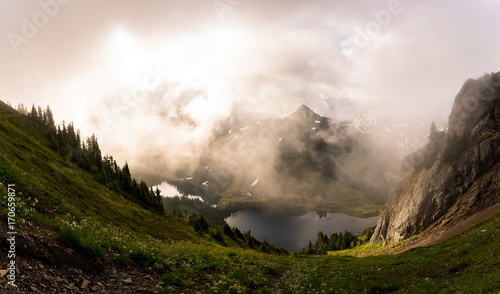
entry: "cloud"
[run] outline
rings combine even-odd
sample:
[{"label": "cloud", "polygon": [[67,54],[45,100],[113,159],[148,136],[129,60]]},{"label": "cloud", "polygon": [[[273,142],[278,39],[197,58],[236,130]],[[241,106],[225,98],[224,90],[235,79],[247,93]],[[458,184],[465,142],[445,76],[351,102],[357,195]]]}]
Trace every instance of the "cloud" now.
[{"label": "cloud", "polygon": [[[494,37],[499,26],[500,5],[493,1],[474,3],[466,1],[399,1],[399,13],[383,14],[394,1],[355,1],[341,3],[323,0],[311,1],[242,1],[227,13],[222,21],[211,1],[122,1],[73,1],[60,6],[56,14],[25,44],[19,45],[19,52],[15,53],[7,37],[10,32],[22,34],[23,18],[30,20],[42,9],[39,2],[22,3],[2,2],[0,34],[5,37],[0,40],[0,99],[17,103],[51,105],[57,120],[74,121],[84,134],[98,133],[103,150],[123,160],[128,159],[140,165],[141,156],[133,155],[167,153],[171,158],[167,164],[176,165],[184,155],[196,157],[210,138],[213,129],[234,124],[242,126],[254,119],[285,116],[304,103],[322,115],[342,119],[351,119],[369,111],[379,113],[398,122],[419,119],[424,116],[431,120],[444,120],[456,93],[465,79],[500,69],[500,61],[496,57],[500,47],[500,40]],[[371,32],[369,45],[356,48],[355,40],[359,31],[369,35],[367,28],[378,24],[378,30]],[[151,69],[161,75],[160,82],[151,73]],[[150,161],[159,170],[161,164]]]}]

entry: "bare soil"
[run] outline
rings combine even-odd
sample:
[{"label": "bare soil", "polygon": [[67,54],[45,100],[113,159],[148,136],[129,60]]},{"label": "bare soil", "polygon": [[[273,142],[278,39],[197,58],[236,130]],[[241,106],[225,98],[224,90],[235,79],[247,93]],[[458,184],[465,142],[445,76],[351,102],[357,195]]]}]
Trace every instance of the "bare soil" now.
[{"label": "bare soil", "polygon": [[[9,280],[5,271],[0,271],[0,293],[29,293],[33,292],[46,293],[151,293],[157,291],[158,275],[150,268],[145,267],[133,262],[123,264],[117,263],[111,255],[99,260],[91,259],[86,253],[73,250],[56,239],[53,230],[42,225],[26,222],[17,228],[16,243],[16,255],[15,260],[16,264],[15,287],[8,285]],[[7,256],[10,245],[7,240],[7,224],[4,218],[0,222],[0,270],[6,270],[9,261]]]}]

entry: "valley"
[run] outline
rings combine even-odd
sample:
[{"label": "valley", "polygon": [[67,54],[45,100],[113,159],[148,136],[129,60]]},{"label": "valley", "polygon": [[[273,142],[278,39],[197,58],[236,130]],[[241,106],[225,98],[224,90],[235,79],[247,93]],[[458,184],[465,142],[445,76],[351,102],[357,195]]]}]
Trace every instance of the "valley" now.
[{"label": "valley", "polygon": [[[69,140],[73,131],[59,129],[55,135],[69,148],[54,148],[51,126],[37,115],[26,116],[0,101],[0,199],[7,204],[9,185],[15,184],[16,193],[17,269],[17,289],[8,288],[10,293],[65,291],[72,293],[96,291],[103,293],[134,293],[141,292],[182,293],[194,291],[204,293],[385,293],[497,293],[500,287],[500,217],[498,205],[498,157],[491,155],[498,151],[498,98],[480,100],[485,104],[466,118],[463,129],[456,126],[464,121],[451,122],[447,140],[468,136],[469,145],[450,151],[448,141],[436,149],[423,149],[429,160],[415,161],[414,153],[405,159],[407,172],[391,193],[373,234],[360,234],[342,250],[323,251],[322,247],[332,240],[315,230],[333,230],[332,223],[339,223],[344,231],[348,227],[357,233],[374,224],[377,200],[364,196],[362,187],[355,192],[340,180],[355,186],[342,168],[336,169],[338,177],[328,173],[315,158],[321,155],[333,161],[343,161],[328,153],[313,153],[307,162],[292,155],[288,164],[306,167],[306,173],[294,174],[296,169],[283,166],[281,171],[288,176],[311,180],[318,176],[318,187],[300,182],[290,185],[306,197],[291,196],[284,201],[271,196],[269,200],[243,199],[241,193],[228,202],[209,195],[226,195],[240,183],[258,190],[266,177],[252,175],[247,182],[232,176],[225,186],[211,187],[211,178],[203,178],[202,172],[192,174],[193,183],[176,186],[194,196],[204,183],[210,185],[198,196],[217,199],[217,208],[199,199],[169,198],[172,202],[153,197],[160,193],[131,178],[128,165],[118,169],[111,156],[102,157],[95,137],[89,138],[83,148]],[[285,235],[290,235],[281,221],[287,218],[325,220],[325,224],[304,228],[319,238],[303,251],[292,251],[278,247],[254,234],[252,229],[238,229],[238,222],[260,224],[264,228],[274,227]],[[442,203],[441,210],[420,210],[419,205],[428,201],[427,191],[439,191],[442,186],[434,186],[434,180],[424,184],[429,173],[451,170],[466,176],[451,177],[456,185],[439,193],[458,196]],[[496,96],[499,73],[467,82],[461,93],[476,89],[479,94]],[[7,209],[2,203],[2,249],[7,246]],[[297,230],[302,239],[309,236],[297,229],[305,225],[292,222],[291,231]],[[333,186],[333,202],[321,202]],[[426,187],[421,198],[413,197],[422,186]],[[337,210],[345,216],[343,221],[329,211]],[[356,225],[356,213],[368,222]],[[400,221],[409,229],[399,230],[394,221]],[[418,227],[413,220],[401,221],[408,214],[417,219]],[[215,221],[227,217],[234,226]],[[7,255],[1,254],[1,264],[7,264]],[[415,217],[413,209],[424,212],[423,216]],[[474,130],[465,135],[453,130]],[[6,272],[2,270],[2,282],[7,280]],[[5,291],[8,283],[1,283],[0,289]],[[159,199],[168,211],[160,209]],[[431,132],[430,140],[439,137]],[[287,201],[294,204],[287,209]],[[451,157],[442,156],[452,151]]]}]

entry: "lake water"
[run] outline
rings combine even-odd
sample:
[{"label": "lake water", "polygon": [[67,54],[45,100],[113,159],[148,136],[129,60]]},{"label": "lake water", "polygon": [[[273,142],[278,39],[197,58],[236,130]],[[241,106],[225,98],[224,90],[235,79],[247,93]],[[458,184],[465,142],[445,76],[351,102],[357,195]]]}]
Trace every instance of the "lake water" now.
[{"label": "lake water", "polygon": [[227,223],[231,226],[236,227],[243,231],[251,230],[252,235],[261,241],[265,238],[269,243],[295,251],[307,247],[309,241],[315,242],[319,230],[329,235],[335,232],[340,233],[346,230],[356,235],[360,233],[365,229],[376,225],[378,217],[360,218],[350,216],[336,213],[324,213],[320,214],[316,212],[293,211],[292,213],[287,213],[281,208],[278,210],[266,208],[248,208],[234,213],[226,219]]},{"label": "lake water", "polygon": [[172,184],[166,181],[164,181],[158,185],[153,187],[153,189],[159,188],[162,196],[167,197],[183,196],[189,198],[194,199],[198,199],[208,203],[208,204],[213,205],[217,204],[220,198],[221,197],[207,190],[198,187],[192,184],[187,181],[177,181]]},{"label": "lake water", "polygon": [[201,197],[197,195],[185,194],[180,192],[176,186],[172,185],[167,182],[163,182],[158,185],[153,187],[154,191],[157,187],[161,192],[161,195],[165,197],[177,197],[184,196],[191,199],[198,199],[203,201],[205,200]]}]

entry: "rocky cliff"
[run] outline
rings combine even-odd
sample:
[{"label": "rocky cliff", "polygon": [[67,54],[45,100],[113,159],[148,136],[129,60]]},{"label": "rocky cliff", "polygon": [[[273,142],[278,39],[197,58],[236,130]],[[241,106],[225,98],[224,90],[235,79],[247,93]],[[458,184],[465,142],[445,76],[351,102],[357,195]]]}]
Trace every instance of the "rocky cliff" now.
[{"label": "rocky cliff", "polygon": [[388,202],[380,216],[375,232],[370,242],[383,242],[394,243],[410,237],[429,229],[439,227],[447,229],[500,202],[500,72],[495,74],[487,74],[476,80],[468,79],[456,97],[449,119],[449,126],[446,133],[431,128],[429,143],[422,149],[410,155],[404,160],[402,165],[403,179],[391,190]]}]

